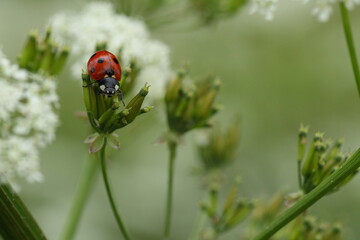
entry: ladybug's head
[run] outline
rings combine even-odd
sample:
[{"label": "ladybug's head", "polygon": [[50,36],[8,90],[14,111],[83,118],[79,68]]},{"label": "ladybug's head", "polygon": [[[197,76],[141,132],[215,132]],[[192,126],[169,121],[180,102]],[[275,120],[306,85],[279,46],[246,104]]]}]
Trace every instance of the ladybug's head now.
[{"label": "ladybug's head", "polygon": [[104,94],[108,96],[112,96],[117,94],[119,92],[120,88],[119,83],[115,78],[110,77],[106,77],[98,81],[98,85],[100,90],[100,94]]}]

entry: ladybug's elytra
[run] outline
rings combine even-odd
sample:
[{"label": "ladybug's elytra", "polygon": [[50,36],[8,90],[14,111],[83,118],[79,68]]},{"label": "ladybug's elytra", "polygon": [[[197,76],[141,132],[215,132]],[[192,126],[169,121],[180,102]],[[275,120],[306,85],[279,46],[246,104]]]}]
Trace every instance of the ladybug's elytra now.
[{"label": "ladybug's elytra", "polygon": [[121,78],[121,68],[118,60],[115,55],[107,51],[103,50],[95,53],[91,56],[87,64],[87,69],[90,76],[95,82],[93,83],[98,83],[99,89],[100,89],[99,94],[104,94],[108,96],[112,96],[116,94],[122,95],[120,88],[119,82]]}]

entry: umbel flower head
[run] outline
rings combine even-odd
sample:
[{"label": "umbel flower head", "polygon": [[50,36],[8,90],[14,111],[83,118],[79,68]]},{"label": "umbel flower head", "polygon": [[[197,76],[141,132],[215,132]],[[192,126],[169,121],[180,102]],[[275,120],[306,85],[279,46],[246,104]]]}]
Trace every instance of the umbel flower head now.
[{"label": "umbel flower head", "polygon": [[[316,132],[306,152],[306,148],[308,136],[308,127],[301,126],[299,131],[298,140],[298,166],[301,167],[301,184],[300,182],[301,189],[304,193],[308,193],[334,172],[344,164],[350,155],[342,152],[343,139],[339,139],[332,143],[332,141],[324,138],[324,133]],[[342,186],[349,182],[354,177],[357,172],[355,172],[348,177],[333,190],[334,191],[338,190]]]},{"label": "umbel flower head", "polygon": [[207,127],[209,126],[208,120],[219,110],[219,106],[214,105],[215,100],[221,85],[221,81],[217,78],[211,76],[206,78],[202,81],[198,82],[194,85],[187,86],[184,80],[187,75],[187,73],[183,71],[179,71],[168,84],[166,90],[165,97],[167,120],[170,131],[177,135],[181,135],[193,129]]},{"label": "umbel flower head", "polygon": [[100,90],[98,84],[93,84],[94,80],[90,78],[89,73],[83,73],[82,77],[83,83],[83,95],[89,121],[92,127],[97,132],[88,137],[85,142],[90,144],[90,151],[91,153],[99,151],[103,146],[105,138],[108,138],[110,146],[119,149],[119,143],[117,137],[113,132],[118,129],[126,126],[133,122],[138,115],[149,112],[153,107],[149,106],[142,108],[142,105],[149,91],[149,85],[145,84],[140,90],[136,96],[133,97],[124,107],[119,95],[109,96],[105,94],[99,94]]},{"label": "umbel flower head", "polygon": [[221,130],[217,124],[213,128],[204,130],[198,134],[198,140],[197,147],[200,159],[206,171],[217,169],[224,167],[233,162],[240,138],[240,125],[238,120],[235,120],[226,130]]},{"label": "umbel flower head", "polygon": [[[284,239],[291,240],[305,239],[312,240],[338,240],[343,239],[341,235],[342,231],[342,227],[340,223],[330,223],[324,222],[306,213],[300,215],[289,224],[283,228],[275,235],[270,239],[276,240],[280,240]],[[255,204],[253,212],[251,216],[249,226],[252,226],[247,231],[249,236],[245,239],[252,239],[256,234],[267,226],[287,208],[289,200],[289,197],[282,193],[278,193],[267,203],[259,201]]]},{"label": "umbel flower head", "polygon": [[219,185],[214,185],[210,188],[207,201],[201,203],[201,209],[210,221],[211,227],[203,232],[202,235],[205,236],[201,239],[216,239],[222,234],[230,230],[235,227],[249,216],[252,211],[254,206],[252,202],[248,200],[244,199],[239,199],[238,195],[239,193],[239,183],[238,179],[236,179],[229,191],[224,202],[223,206],[220,206],[219,201]]},{"label": "umbel flower head", "polygon": [[106,49],[118,57],[125,70],[128,65],[132,70],[127,79],[131,84],[125,84],[123,88],[124,95],[132,89],[139,90],[147,81],[152,87],[152,94],[148,97],[155,98],[159,98],[163,96],[165,84],[171,73],[168,47],[160,41],[152,39],[144,23],[140,20],[116,13],[115,8],[110,2],[91,2],[85,6],[82,10],[78,11],[59,12],[51,18],[49,24],[53,30],[55,39],[60,42],[71,46],[73,76],[76,80],[84,67],[88,57],[92,55],[95,48],[98,43],[106,43]]},{"label": "umbel flower head", "polygon": [[68,50],[57,46],[50,38],[50,31],[48,31],[44,40],[35,32],[30,33],[28,40],[22,52],[18,58],[18,64],[12,64],[0,50],[0,129],[0,183],[9,183],[15,190],[19,189],[17,182],[18,177],[24,178],[29,182],[37,182],[42,180],[39,163],[39,150],[51,142],[55,136],[55,130],[58,125],[58,120],[57,111],[59,104],[56,88],[55,76],[60,72],[66,60]]}]

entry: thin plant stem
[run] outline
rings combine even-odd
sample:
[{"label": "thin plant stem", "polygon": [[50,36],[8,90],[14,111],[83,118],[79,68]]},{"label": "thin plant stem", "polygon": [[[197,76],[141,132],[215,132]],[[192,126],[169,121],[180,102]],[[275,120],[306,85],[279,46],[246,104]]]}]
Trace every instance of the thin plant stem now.
[{"label": "thin plant stem", "polygon": [[341,167],[328,177],[309,193],[305,195],[297,202],[291,207],[285,211],[280,215],[265,229],[252,240],[267,240],[283,227],[319,200],[324,196],[331,191],[347,177],[354,173],[360,166],[360,147]]},{"label": "thin plant stem", "polygon": [[85,207],[94,183],[98,171],[97,170],[99,165],[97,159],[91,157],[90,159],[86,159],[85,165],[81,174],[80,177],[74,199],[68,216],[66,222],[59,239],[62,240],[68,240],[73,239],[75,234],[81,217]]},{"label": "thin plant stem", "polygon": [[193,231],[191,235],[190,240],[197,240],[201,238],[199,237],[202,230],[204,224],[205,224],[207,217],[202,211],[200,212],[194,227]]},{"label": "thin plant stem", "polygon": [[302,189],[302,183],[301,168],[301,160],[298,160],[297,163],[297,169],[298,181],[299,189]]},{"label": "thin plant stem", "polygon": [[347,8],[346,7],[344,1],[340,1],[339,3],[340,7],[344,32],[350,56],[353,71],[359,95],[360,97],[360,73],[358,61],[357,59],[355,47],[353,39],[351,27]]},{"label": "thin plant stem", "polygon": [[177,143],[174,143],[176,142],[170,140],[168,143],[169,152],[170,152],[169,156],[168,177],[167,193],[166,208],[165,218],[164,235],[164,239],[166,240],[170,239],[171,221],[172,212],[173,198],[173,189],[174,169],[174,165],[176,154]]},{"label": "thin plant stem", "polygon": [[107,142],[107,138],[105,136],[104,140],[104,144],[101,150],[100,151],[100,157],[102,173],[105,186],[109,201],[114,215],[118,226],[123,236],[126,240],[130,240],[130,236],[127,231],[124,224],[118,211],[113,197],[108,178],[106,167],[106,163],[105,154]]},{"label": "thin plant stem", "polygon": [[37,223],[33,217],[30,212],[20,198],[16,193],[12,191],[8,185],[4,184],[0,184],[0,235],[5,239],[13,239],[36,240],[47,240]]}]

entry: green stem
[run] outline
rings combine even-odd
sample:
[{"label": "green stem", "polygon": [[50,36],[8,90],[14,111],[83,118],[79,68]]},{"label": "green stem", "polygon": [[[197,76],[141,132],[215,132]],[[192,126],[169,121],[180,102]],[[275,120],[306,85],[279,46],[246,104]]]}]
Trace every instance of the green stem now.
[{"label": "green stem", "polygon": [[354,173],[360,166],[360,147],[338,170],[328,177],[309,193],[305,195],[301,199],[275,219],[267,228],[252,240],[264,240],[268,239],[284,226],[307,209],[332,190],[347,177]]},{"label": "green stem", "polygon": [[356,55],[355,45],[354,44],[353,39],[350,22],[348,14],[348,11],[345,5],[344,1],[340,1],[340,8],[345,36],[347,43],[349,53],[355,78],[355,79],[357,86],[359,95],[360,97],[360,72],[358,62]]},{"label": "green stem", "polygon": [[195,226],[193,230],[192,234],[190,238],[192,240],[196,240],[200,239],[200,235],[207,218],[207,216],[201,211],[199,214],[198,218],[195,224]]},{"label": "green stem", "polygon": [[10,239],[38,240],[45,240],[46,238],[42,232],[40,228],[25,205],[17,194],[12,191],[8,185],[4,184],[0,184],[0,234],[5,240]]},{"label": "green stem", "polygon": [[299,190],[302,190],[302,182],[301,167],[301,160],[298,160],[297,163],[297,172],[298,178]]},{"label": "green stem", "polygon": [[73,239],[81,217],[93,186],[93,184],[97,175],[98,163],[97,159],[91,158],[86,160],[85,165],[81,174],[80,177],[74,199],[68,216],[64,227],[59,239],[62,240],[68,240]]},{"label": "green stem", "polygon": [[104,141],[104,145],[102,149],[100,151],[100,157],[102,172],[104,182],[109,201],[114,215],[119,228],[123,236],[126,240],[130,240],[130,237],[126,229],[118,211],[113,197],[108,178],[106,167],[105,153],[107,141],[107,139],[105,136]]},{"label": "green stem", "polygon": [[165,218],[164,235],[164,239],[166,240],[170,238],[171,221],[173,196],[173,188],[174,168],[174,160],[175,162],[177,144],[173,141],[170,140],[168,143],[169,152],[170,152],[169,158],[168,179],[167,192],[166,211]]}]

